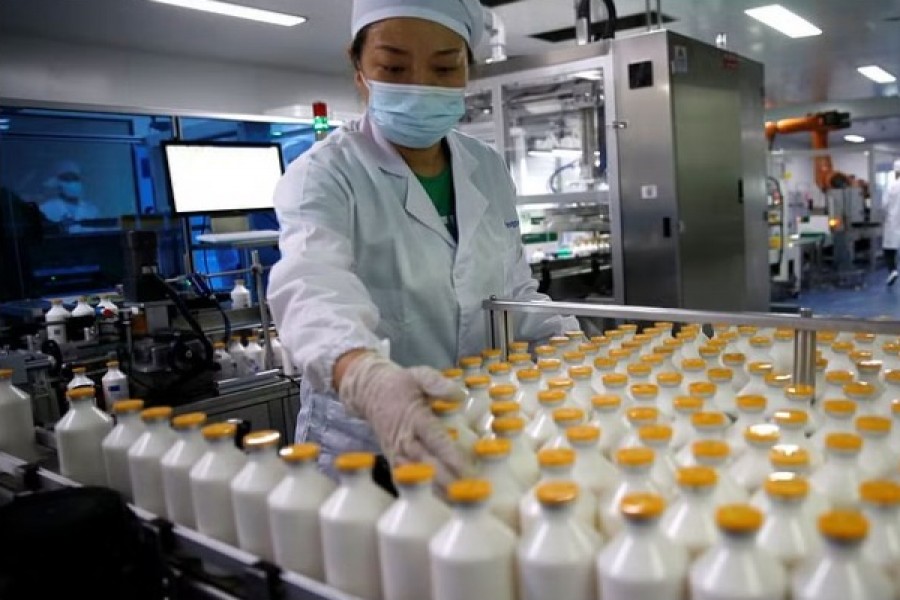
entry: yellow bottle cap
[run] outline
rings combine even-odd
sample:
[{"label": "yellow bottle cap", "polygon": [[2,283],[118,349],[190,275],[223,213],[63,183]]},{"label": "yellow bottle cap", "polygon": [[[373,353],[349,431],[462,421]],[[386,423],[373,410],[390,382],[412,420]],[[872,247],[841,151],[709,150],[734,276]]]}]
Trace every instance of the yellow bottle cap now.
[{"label": "yellow bottle cap", "polygon": [[291,463],[310,462],[318,459],[320,452],[320,448],[318,444],[312,443],[298,443],[283,448],[279,451],[279,455],[284,462]]},{"label": "yellow bottle cap", "polygon": [[488,370],[489,374],[494,375],[501,375],[509,373],[511,371],[511,367],[509,363],[505,362],[499,362],[488,365]]},{"label": "yellow bottle cap", "polygon": [[654,327],[664,330],[670,330],[674,327],[674,323],[666,321],[659,321],[654,323]]},{"label": "yellow bottle cap", "polygon": [[890,432],[892,424],[890,418],[873,415],[864,415],[856,418],[855,424],[858,432],[865,433],[877,433],[881,434]]},{"label": "yellow bottle cap", "polygon": [[634,324],[625,323],[618,326],[618,329],[623,332],[630,333],[635,333],[638,329],[638,325]]},{"label": "yellow bottle cap", "polygon": [[573,389],[574,385],[574,381],[567,377],[559,377],[555,378],[552,378],[547,381],[547,385],[549,389],[554,390],[563,390],[567,391]]},{"label": "yellow bottle cap", "polygon": [[172,425],[174,429],[188,429],[201,426],[205,424],[207,420],[207,416],[206,413],[200,412],[194,412],[177,416],[172,419]]},{"label": "yellow bottle cap", "polygon": [[512,353],[508,355],[508,362],[514,365],[520,365],[524,363],[531,363],[531,356],[526,353]]},{"label": "yellow bottle cap", "polygon": [[680,373],[674,372],[664,372],[657,375],[657,381],[659,385],[668,386],[676,386],[681,385],[683,381],[683,377]]},{"label": "yellow bottle cap", "polygon": [[746,428],[744,432],[744,439],[749,443],[773,445],[777,443],[780,437],[778,427],[773,425],[765,424],[756,424]]},{"label": "yellow bottle cap", "polygon": [[702,397],[709,397],[715,395],[717,390],[717,386],[710,382],[701,381],[691,383],[688,387],[689,394],[693,396]]},{"label": "yellow bottle cap", "polygon": [[227,438],[233,438],[235,435],[237,430],[236,425],[229,423],[214,423],[216,424],[207,425],[202,428],[201,432],[205,439],[212,440]]},{"label": "yellow bottle cap", "polygon": [[871,361],[873,358],[873,353],[869,351],[855,350],[849,353],[849,357],[852,362],[858,366],[860,362]]},{"label": "yellow bottle cap", "polygon": [[756,335],[758,331],[758,327],[754,326],[742,325],[738,327],[738,331],[740,335],[747,336],[752,336]]},{"label": "yellow bottle cap", "polygon": [[610,350],[608,354],[610,358],[617,360],[623,360],[628,359],[632,355],[633,351],[627,348],[624,347]]},{"label": "yellow bottle cap", "polygon": [[836,541],[849,542],[863,540],[868,532],[868,521],[862,514],[856,511],[842,510],[833,510],[819,516],[818,521],[819,530],[823,536]]},{"label": "yellow bottle cap", "polygon": [[557,448],[555,449],[543,449],[538,452],[538,462],[541,467],[563,467],[573,465],[575,460],[575,454],[573,450],[568,448]]},{"label": "yellow bottle cap", "polygon": [[633,384],[630,388],[632,395],[644,399],[651,399],[656,397],[659,392],[658,386],[654,384]]},{"label": "yellow bottle cap", "polygon": [[610,373],[603,376],[602,379],[604,386],[617,387],[626,385],[628,381],[628,377],[626,375],[619,373]]},{"label": "yellow bottle cap", "polygon": [[436,470],[433,465],[426,463],[411,463],[395,467],[392,472],[394,482],[400,485],[417,485],[427,483],[433,480]]},{"label": "yellow bottle cap", "polygon": [[714,383],[725,383],[733,380],[734,372],[731,368],[712,368],[707,371],[707,373],[709,380]]},{"label": "yellow bottle cap", "polygon": [[481,439],[476,441],[473,448],[475,455],[479,457],[488,457],[507,456],[510,452],[511,448],[511,444],[509,440],[502,438],[495,438],[493,439]]},{"label": "yellow bottle cap", "polygon": [[141,419],[144,421],[148,421],[169,420],[174,412],[171,406],[159,406],[157,407],[147,408],[141,412]]},{"label": "yellow bottle cap", "polygon": [[645,443],[651,443],[656,442],[661,443],[671,441],[673,434],[673,430],[671,426],[663,424],[655,424],[651,425],[646,425],[638,428],[638,436],[641,441]]},{"label": "yellow bottle cap", "polygon": [[888,480],[872,480],[863,482],[860,486],[860,495],[863,501],[872,504],[895,506],[900,503],[900,486],[895,482]]},{"label": "yellow bottle cap", "polygon": [[722,359],[723,363],[731,367],[740,366],[746,363],[746,355],[742,353],[726,353],[722,355]]},{"label": "yellow bottle cap", "polygon": [[442,371],[443,377],[450,379],[461,379],[464,373],[461,368],[447,368]]},{"label": "yellow bottle cap", "polygon": [[624,335],[624,331],[614,330],[608,330],[604,331],[604,336],[612,340],[617,340],[621,339]]},{"label": "yellow bottle cap", "polygon": [[573,351],[567,351],[563,353],[563,360],[570,363],[579,363],[584,361],[586,357],[585,354],[579,351]]},{"label": "yellow bottle cap", "polygon": [[655,457],[655,453],[651,448],[641,447],[620,448],[616,453],[615,458],[618,465],[626,467],[636,467],[652,465]]},{"label": "yellow bottle cap", "polygon": [[900,384],[900,370],[890,370],[885,373],[885,381],[890,384]]},{"label": "yellow bottle cap", "polygon": [[746,504],[731,504],[720,506],[716,512],[716,521],[719,527],[726,532],[735,533],[751,533],[757,531],[761,526],[763,522],[763,513],[754,507]]},{"label": "yellow bottle cap", "polygon": [[489,391],[489,397],[493,400],[514,397],[518,390],[516,386],[511,384],[498,384],[491,387]]},{"label": "yellow bottle cap", "polygon": [[530,368],[524,368],[526,369],[521,369],[516,372],[516,377],[520,382],[525,381],[531,382],[539,380],[541,375],[540,371],[538,369]]},{"label": "yellow bottle cap", "polygon": [[277,447],[281,440],[281,436],[280,432],[273,430],[260,430],[262,431],[252,432],[244,436],[243,443],[245,450],[251,450],[273,447]]},{"label": "yellow bottle cap", "polygon": [[519,411],[520,407],[518,403],[514,401],[493,401],[490,406],[490,414],[495,417],[512,416],[516,415]]},{"label": "yellow bottle cap", "polygon": [[578,485],[572,482],[547,482],[539,485],[536,490],[536,497],[539,503],[545,506],[558,506],[568,504],[573,502],[578,498],[579,490]]},{"label": "yellow bottle cap", "polygon": [[900,343],[892,342],[888,342],[883,344],[882,348],[885,354],[892,355],[896,355],[900,354]]},{"label": "yellow bottle cap", "polygon": [[538,392],[537,397],[540,404],[547,406],[553,406],[564,402],[566,398],[565,392],[557,389],[558,390],[542,390]]},{"label": "yellow bottle cap", "polygon": [[144,400],[134,399],[128,399],[115,402],[112,407],[112,412],[115,414],[119,414],[143,411],[144,404]]},{"label": "yellow bottle cap", "polygon": [[795,333],[794,330],[788,329],[776,329],[774,336],[775,340],[782,341],[793,341]]},{"label": "yellow bottle cap", "polygon": [[652,367],[657,367],[661,365],[665,359],[665,356],[654,352],[654,353],[644,355],[640,357],[641,363],[648,365]]},{"label": "yellow bottle cap", "polygon": [[784,388],[790,385],[792,378],[793,377],[789,374],[768,373],[765,377],[765,382],[767,386]]},{"label": "yellow bottle cap", "polygon": [[375,463],[375,455],[371,453],[359,452],[345,453],[338,456],[334,463],[335,467],[338,471],[347,472],[365,470],[369,470],[373,468]]},{"label": "yellow bottle cap", "polygon": [[626,349],[633,351],[637,351],[644,345],[635,339],[630,340],[626,340],[621,343],[621,348]]},{"label": "yellow bottle cap", "polygon": [[716,471],[710,467],[700,466],[690,466],[679,468],[676,473],[676,482],[680,487],[695,488],[699,488],[713,486],[717,483],[718,477]]},{"label": "yellow bottle cap", "polygon": [[591,377],[593,370],[590,366],[584,365],[579,366],[573,366],[568,369],[568,374],[571,379],[581,380],[586,379]]},{"label": "yellow bottle cap", "polygon": [[792,400],[809,400],[814,396],[815,390],[813,386],[807,385],[793,385],[787,387],[785,390],[786,397]]},{"label": "yellow bottle cap", "polygon": [[709,359],[717,357],[721,352],[721,350],[711,343],[700,347],[698,351],[699,354],[702,358]]},{"label": "yellow bottle cap", "polygon": [[628,375],[634,377],[644,377],[649,376],[652,370],[650,364],[639,363],[634,364],[629,364],[626,368]]},{"label": "yellow bottle cap", "polygon": [[785,468],[790,469],[804,468],[810,466],[810,456],[807,450],[799,446],[786,444],[773,446],[769,453],[769,460],[771,465],[777,469]]},{"label": "yellow bottle cap", "polygon": [[589,425],[579,425],[567,428],[566,433],[567,438],[570,442],[577,443],[587,443],[599,440],[600,434],[600,430],[598,427]]},{"label": "yellow bottle cap", "polygon": [[621,397],[614,395],[596,395],[591,398],[591,403],[594,408],[601,409],[615,409],[621,406]]},{"label": "yellow bottle cap", "polygon": [[525,422],[523,418],[518,416],[505,416],[503,417],[498,417],[492,420],[491,425],[492,431],[497,434],[518,432],[524,430]]},{"label": "yellow bottle cap", "polygon": [[846,452],[857,452],[861,450],[863,441],[860,436],[852,433],[840,432],[836,432],[826,435],[826,448],[837,451]]},{"label": "yellow bottle cap", "polygon": [[666,504],[664,499],[658,494],[638,492],[624,495],[620,503],[620,510],[623,516],[632,520],[650,520],[658,517],[664,512]]},{"label": "yellow bottle cap", "polygon": [[607,357],[596,357],[593,362],[595,368],[599,370],[608,370],[613,368],[617,365],[618,361],[614,359]]},{"label": "yellow bottle cap", "polygon": [[490,482],[485,480],[473,479],[462,479],[454,482],[449,485],[447,490],[447,494],[449,501],[457,504],[471,504],[486,501],[490,496],[492,491]]},{"label": "yellow bottle cap", "polygon": [[496,348],[489,348],[482,351],[482,356],[484,360],[491,359],[495,359],[499,358],[502,354],[501,350]]},{"label": "yellow bottle cap", "polygon": [[702,409],[704,402],[702,398],[691,396],[678,396],[673,401],[673,409],[679,413],[698,412]]},{"label": "yellow bottle cap", "polygon": [[705,361],[701,359],[688,358],[681,361],[682,371],[692,371],[690,372],[700,371],[704,370],[707,366]]},{"label": "yellow bottle cap", "polygon": [[557,349],[550,345],[542,345],[535,348],[535,352],[536,356],[540,357],[545,358],[555,357],[557,353]]},{"label": "yellow bottle cap", "polygon": [[853,350],[854,346],[852,342],[844,341],[840,341],[838,342],[834,342],[831,347],[832,351],[843,354],[851,352]]},{"label": "yellow bottle cap", "polygon": [[581,408],[570,407],[572,408],[560,408],[553,410],[552,416],[555,423],[560,424],[578,422],[584,421],[585,413]]},{"label": "yellow bottle cap", "polygon": [[862,360],[857,363],[857,369],[862,373],[870,373],[868,374],[878,373],[882,370],[883,364],[880,360]]},{"label": "yellow bottle cap", "polygon": [[73,367],[72,370],[73,374],[81,375],[86,373],[86,367]]},{"label": "yellow bottle cap", "polygon": [[826,414],[837,416],[846,416],[853,415],[856,411],[856,403],[850,400],[842,399],[827,399],[822,402],[823,409]]},{"label": "yellow bottle cap", "polygon": [[808,495],[810,486],[807,480],[797,477],[788,479],[784,478],[780,478],[774,479],[770,477],[766,479],[763,485],[764,490],[767,495],[774,498],[793,499],[800,499],[804,498]]},{"label": "yellow bottle cap", "polygon": [[528,353],[529,343],[524,341],[515,341],[509,343],[508,347],[509,347],[510,352],[518,354],[524,354]]},{"label": "yellow bottle cap", "polygon": [[537,365],[538,369],[542,372],[553,372],[558,371],[561,367],[561,360],[554,358],[546,358],[538,360]]},{"label": "yellow bottle cap", "polygon": [[773,367],[772,363],[766,362],[758,361],[749,363],[748,367],[748,371],[752,374],[757,375],[766,375],[772,372],[774,367]]},{"label": "yellow bottle cap", "polygon": [[827,359],[823,357],[817,357],[815,362],[816,364],[816,370],[819,372],[825,372],[829,363]]},{"label": "yellow bottle cap", "polygon": [[591,343],[593,343],[601,347],[605,347],[609,345],[611,341],[608,337],[604,336],[592,336],[590,339]]},{"label": "yellow bottle cap", "polygon": [[699,440],[692,443],[691,448],[694,457],[698,459],[722,459],[727,458],[730,454],[730,448],[726,441],[719,440]]},{"label": "yellow bottle cap", "polygon": [[572,341],[566,336],[554,336],[549,339],[549,344],[554,347],[562,347],[567,345]]},{"label": "yellow bottle cap", "polygon": [[808,413],[803,410],[781,410],[775,412],[773,416],[773,421],[778,425],[782,427],[793,428],[799,426],[805,426],[809,419]]},{"label": "yellow bottle cap", "polygon": [[455,442],[459,441],[459,432],[458,428],[454,427],[446,427],[446,431],[451,440]]},{"label": "yellow bottle cap", "polygon": [[438,415],[444,415],[456,413],[461,410],[462,406],[459,402],[450,400],[440,399],[431,401],[430,406],[433,414]]},{"label": "yellow bottle cap", "polygon": [[715,428],[724,427],[727,423],[727,418],[725,414],[721,412],[716,412],[710,411],[708,412],[699,412],[692,415],[691,419],[692,425],[696,428]]},{"label": "yellow bottle cap", "polygon": [[891,401],[891,411],[894,416],[900,415],[900,399],[895,399]]},{"label": "yellow bottle cap", "polygon": [[853,382],[853,374],[845,370],[837,370],[833,371],[827,371],[825,375],[826,381],[827,383],[837,385],[845,385]]},{"label": "yellow bottle cap", "polygon": [[486,375],[473,375],[465,378],[464,383],[467,388],[487,388],[491,383],[490,377]]},{"label": "yellow bottle cap", "polygon": [[761,348],[770,347],[773,343],[772,339],[768,337],[764,336],[755,336],[750,338],[750,345],[756,348]]},{"label": "yellow bottle cap", "polygon": [[865,382],[854,382],[844,385],[843,389],[844,393],[851,397],[870,398],[876,393],[876,388],[872,384]]},{"label": "yellow bottle cap", "polygon": [[629,408],[626,412],[626,419],[634,425],[643,424],[653,424],[659,417],[659,410],[655,407],[651,407],[635,407]]},{"label": "yellow bottle cap", "polygon": [[833,331],[820,331],[816,333],[816,339],[817,343],[824,344],[832,344],[837,338],[839,332]]},{"label": "yellow bottle cap", "polygon": [[683,346],[683,341],[673,338],[667,338],[662,341],[663,346],[667,347],[673,350],[673,351]]},{"label": "yellow bottle cap", "polygon": [[470,368],[478,368],[482,366],[483,362],[482,358],[479,356],[468,356],[466,357],[462,357],[459,361],[460,366],[465,369]]},{"label": "yellow bottle cap", "polygon": [[736,397],[736,405],[739,410],[749,412],[757,412],[765,409],[767,402],[766,398],[761,395],[742,395]]},{"label": "yellow bottle cap", "polygon": [[66,392],[66,396],[68,400],[77,400],[92,399],[96,397],[96,393],[93,387],[81,387],[79,388],[71,389]]}]

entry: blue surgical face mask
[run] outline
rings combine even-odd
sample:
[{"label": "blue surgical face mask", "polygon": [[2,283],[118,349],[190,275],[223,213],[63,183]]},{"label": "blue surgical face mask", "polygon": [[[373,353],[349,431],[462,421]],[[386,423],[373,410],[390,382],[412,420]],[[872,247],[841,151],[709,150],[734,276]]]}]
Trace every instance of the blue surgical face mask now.
[{"label": "blue surgical face mask", "polygon": [[393,84],[368,80],[366,84],[369,90],[368,114],[388,141],[403,147],[414,148],[428,148],[436,144],[447,135],[465,114],[465,103],[464,88],[450,88],[403,84]]}]

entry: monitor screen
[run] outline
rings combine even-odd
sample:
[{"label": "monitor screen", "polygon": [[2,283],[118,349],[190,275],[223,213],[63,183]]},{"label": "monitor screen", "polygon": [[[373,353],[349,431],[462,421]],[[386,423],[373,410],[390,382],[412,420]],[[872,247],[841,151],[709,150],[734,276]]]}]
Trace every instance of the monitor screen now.
[{"label": "monitor screen", "polygon": [[280,146],[276,144],[208,143],[169,142],[164,144],[164,153],[174,213],[181,214],[244,212],[274,208],[273,196],[276,185],[283,172]]}]

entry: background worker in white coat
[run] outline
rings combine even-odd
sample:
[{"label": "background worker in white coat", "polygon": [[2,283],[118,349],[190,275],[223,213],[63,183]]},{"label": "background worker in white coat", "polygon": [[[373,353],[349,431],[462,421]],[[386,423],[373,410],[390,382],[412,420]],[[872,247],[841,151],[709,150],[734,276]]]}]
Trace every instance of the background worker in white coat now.
[{"label": "background worker in white coat", "polygon": [[[269,299],[282,340],[302,372],[302,404],[295,437],[322,445],[320,465],[327,473],[336,454],[353,450],[380,452],[393,464],[427,459],[438,467],[438,480],[445,484],[466,471],[465,460],[429,411],[428,398],[459,395],[461,391],[435,370],[455,365],[461,356],[480,353],[486,343],[486,324],[480,301],[492,295],[527,300],[547,300],[538,292],[522,247],[513,185],[502,157],[492,147],[452,130],[465,112],[464,94],[472,52],[483,33],[483,10],[477,0],[354,0],[351,54],[357,89],[368,106],[363,120],[343,126],[292,164],[277,188],[275,202],[280,225],[282,257],[270,275]],[[518,339],[537,340],[579,327],[573,318],[534,315],[516,318]],[[377,353],[381,339],[390,340],[391,361]]]},{"label": "background worker in white coat", "polygon": [[883,247],[885,259],[889,272],[887,285],[892,286],[900,276],[897,266],[897,253],[900,248],[900,158],[893,162],[893,173],[888,175],[888,182],[883,195],[882,205],[885,212],[883,228]]}]

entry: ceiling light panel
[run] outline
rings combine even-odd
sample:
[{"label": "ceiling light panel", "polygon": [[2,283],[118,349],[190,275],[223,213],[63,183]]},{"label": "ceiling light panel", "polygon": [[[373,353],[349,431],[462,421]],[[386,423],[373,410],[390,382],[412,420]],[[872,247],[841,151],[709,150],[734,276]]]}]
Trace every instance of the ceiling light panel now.
[{"label": "ceiling light panel", "polygon": [[305,17],[239,5],[217,0],[150,0],[157,3],[180,7],[259,22],[287,27],[295,26],[307,22]]},{"label": "ceiling light panel", "polygon": [[815,36],[822,34],[822,30],[798,15],[778,4],[774,4],[746,10],[744,13],[791,38],[799,38]]}]

